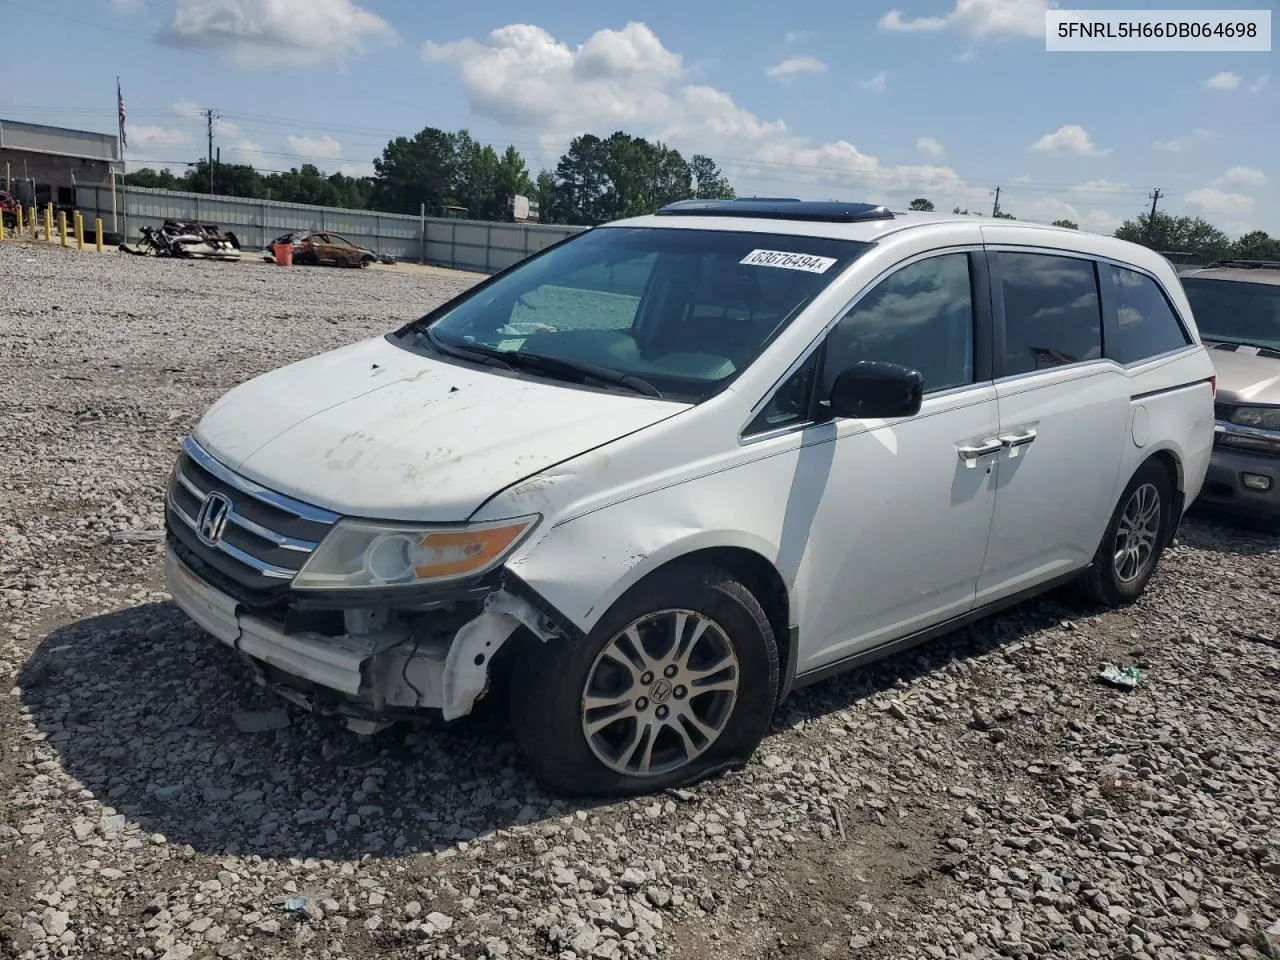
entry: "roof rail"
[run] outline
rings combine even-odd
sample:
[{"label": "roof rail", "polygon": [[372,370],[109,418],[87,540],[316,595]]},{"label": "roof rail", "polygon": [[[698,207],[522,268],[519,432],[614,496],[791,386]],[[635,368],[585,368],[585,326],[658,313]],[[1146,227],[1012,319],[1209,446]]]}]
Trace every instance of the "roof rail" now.
[{"label": "roof rail", "polygon": [[720,216],[834,223],[849,223],[894,219],[894,215],[883,205],[866,203],[831,201],[802,201],[793,199],[741,198],[732,200],[681,200],[668,205],[657,211],[657,216]]},{"label": "roof rail", "polygon": [[1211,262],[1208,266],[1211,268],[1226,267],[1260,269],[1280,269],[1280,261],[1253,260],[1243,259],[1224,259]]}]

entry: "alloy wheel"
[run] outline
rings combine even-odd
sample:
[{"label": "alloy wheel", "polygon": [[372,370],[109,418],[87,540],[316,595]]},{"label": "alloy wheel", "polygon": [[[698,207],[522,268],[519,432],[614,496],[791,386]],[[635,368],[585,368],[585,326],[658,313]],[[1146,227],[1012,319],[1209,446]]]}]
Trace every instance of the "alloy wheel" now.
[{"label": "alloy wheel", "polygon": [[738,691],[740,671],[737,655],[724,630],[709,617],[691,610],[664,610],[643,616],[614,636],[600,651],[589,670],[581,702],[582,731],[594,755],[616,773],[639,777],[659,776],[684,767],[706,752],[723,732],[731,716]]},{"label": "alloy wheel", "polygon": [[1153,483],[1144,483],[1133,492],[1123,510],[1117,530],[1113,552],[1113,568],[1117,578],[1124,583],[1132,582],[1145,572],[1154,555],[1161,524],[1161,500],[1159,492]]}]

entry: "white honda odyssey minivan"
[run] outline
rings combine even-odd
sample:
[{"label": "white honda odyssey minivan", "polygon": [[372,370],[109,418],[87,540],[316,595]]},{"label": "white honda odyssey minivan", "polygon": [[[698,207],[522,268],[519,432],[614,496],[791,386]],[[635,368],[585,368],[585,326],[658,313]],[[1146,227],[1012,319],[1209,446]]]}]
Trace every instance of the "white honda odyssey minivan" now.
[{"label": "white honda odyssey minivan", "polygon": [[176,603],[286,698],[369,731],[414,713],[456,719],[501,696],[531,769],[554,789],[593,794],[645,792],[691,782],[747,762],[789,691],[932,637],[1048,588],[1077,579],[1100,604],[1119,605],[1140,595],[1204,479],[1214,437],[1214,370],[1174,270],[1158,253],[1110,237],[1004,220],[898,212],[859,202],[681,201],[650,215],[592,228],[527,259],[394,332],[292,364],[236,387],[209,409],[179,453],[166,494],[168,584]]}]

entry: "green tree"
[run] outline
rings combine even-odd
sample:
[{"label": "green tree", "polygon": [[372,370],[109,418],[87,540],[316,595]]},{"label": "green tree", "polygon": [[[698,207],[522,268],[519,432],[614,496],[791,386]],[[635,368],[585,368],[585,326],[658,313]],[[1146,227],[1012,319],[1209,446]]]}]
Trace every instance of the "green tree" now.
[{"label": "green tree", "polygon": [[456,136],[436,128],[426,127],[411,138],[398,137],[388,143],[380,157],[374,160],[375,182],[370,205],[389,212],[416,213],[424,202],[430,215],[440,215],[445,205],[451,201],[457,173]]},{"label": "green tree", "polygon": [[993,217],[997,219],[1001,219],[1016,220],[1016,217],[1002,210],[997,210],[993,213]]},{"label": "green tree", "polygon": [[[266,191],[265,182],[261,174],[252,166],[247,164],[214,163],[214,194],[247,198],[264,198]],[[206,194],[210,193],[209,162],[202,160],[189,167],[182,179],[181,190]]]},{"label": "green tree", "polygon": [[1231,256],[1236,259],[1249,260],[1280,261],[1280,239],[1273,238],[1263,231],[1259,230],[1245,234],[1232,245]]},{"label": "green tree", "polygon": [[712,193],[722,196],[733,196],[731,187],[710,158],[700,156],[695,165],[684,159],[678,151],[665,145],[617,131],[604,140],[590,133],[576,138],[559,161],[554,174],[554,200],[542,209],[551,211],[548,221],[588,225],[650,213],[669,203],[695,196],[695,173],[701,173],[697,194]]},{"label": "green tree", "polygon": [[555,182],[553,207],[555,212],[555,222],[577,224],[596,224],[610,218],[610,205],[607,197],[612,185],[606,166],[610,154],[605,142],[593,134],[585,134],[574,139],[558,163],[554,175]]},{"label": "green tree", "polygon": [[1052,222],[1052,225],[1055,226],[1069,229],[1078,230],[1078,224],[1070,219],[1063,218]]},{"label": "green tree", "polygon": [[713,159],[706,155],[696,154],[689,159],[689,167],[694,186],[693,196],[697,199],[734,199],[736,195],[735,190]]},{"label": "green tree", "polygon": [[1141,244],[1158,251],[1188,253],[1202,260],[1220,259],[1231,254],[1233,244],[1225,233],[1200,217],[1177,217],[1158,211],[1153,218],[1147,212],[1131,220],[1127,220],[1114,232],[1117,238]]},{"label": "green tree", "polygon": [[909,211],[933,212],[935,209],[934,204],[926,198],[918,198],[912,200],[909,205]]},{"label": "green tree", "polygon": [[555,174],[548,170],[539,171],[533,190],[533,197],[539,205],[539,218],[541,223],[558,223],[567,222],[557,218],[559,213],[556,208],[557,196],[557,186]]},{"label": "green tree", "polygon": [[126,185],[171,190],[185,189],[182,179],[166,168],[158,171],[148,168],[143,168],[126,174],[123,181]]}]

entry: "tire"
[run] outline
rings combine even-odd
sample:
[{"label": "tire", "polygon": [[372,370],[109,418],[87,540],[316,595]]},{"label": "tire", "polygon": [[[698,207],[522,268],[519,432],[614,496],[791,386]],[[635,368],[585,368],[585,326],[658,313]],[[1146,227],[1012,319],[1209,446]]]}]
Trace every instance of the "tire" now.
[{"label": "tire", "polygon": [[[1122,494],[1095,554],[1092,564],[1083,580],[1083,586],[1088,599],[1108,607],[1119,607],[1134,602],[1143,594],[1158,565],[1168,539],[1173,501],[1173,490],[1167,471],[1157,462],[1149,460],[1137,470]],[[1123,562],[1117,559],[1122,546],[1137,542],[1126,535],[1122,540],[1122,528],[1130,528],[1135,516],[1141,519],[1150,515],[1150,520],[1138,528],[1145,531],[1134,554],[1127,551]],[[1157,498],[1153,505],[1150,499],[1152,490]],[[1149,543],[1145,551],[1140,543]]]},{"label": "tire", "polygon": [[[582,641],[525,639],[512,667],[511,718],[521,748],[536,777],[552,789],[570,794],[605,796],[636,795],[694,783],[725,771],[743,767],[767,732],[780,679],[777,644],[767,616],[749,590],[720,568],[681,565],[658,572],[625,594]],[[676,623],[684,623],[685,644],[702,623],[701,636],[683,652],[690,669],[663,676],[660,671],[673,649]],[[637,649],[625,636],[634,630],[655,669],[623,668],[620,651]],[[690,713],[715,735],[706,738],[681,717]],[[589,689],[610,708],[584,707]],[[699,681],[704,685],[716,681],[717,690],[689,693]],[[590,740],[585,726],[589,720],[598,724]],[[652,761],[648,774],[640,769],[647,754]],[[644,727],[658,732],[646,737]]]}]

